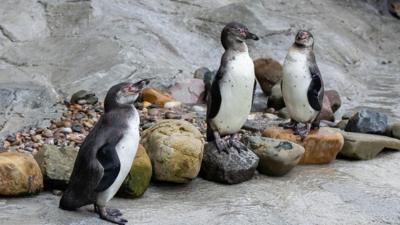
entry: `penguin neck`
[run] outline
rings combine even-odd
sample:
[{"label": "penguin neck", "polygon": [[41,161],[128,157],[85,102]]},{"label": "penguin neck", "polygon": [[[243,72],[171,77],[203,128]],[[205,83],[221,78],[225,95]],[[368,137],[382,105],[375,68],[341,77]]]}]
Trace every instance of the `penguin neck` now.
[{"label": "penguin neck", "polygon": [[226,50],[226,52],[241,53],[248,53],[248,48],[245,42],[241,42],[243,43],[239,43],[229,47]]},{"label": "penguin neck", "polygon": [[109,101],[104,103],[104,112],[107,113],[117,109],[126,110],[132,110],[133,106],[130,104],[122,104],[114,100],[115,101]]},{"label": "penguin neck", "polygon": [[313,46],[305,47],[307,46],[299,45],[299,44],[295,42],[292,46],[292,48],[296,50],[301,52],[308,53],[312,51],[313,51]]}]

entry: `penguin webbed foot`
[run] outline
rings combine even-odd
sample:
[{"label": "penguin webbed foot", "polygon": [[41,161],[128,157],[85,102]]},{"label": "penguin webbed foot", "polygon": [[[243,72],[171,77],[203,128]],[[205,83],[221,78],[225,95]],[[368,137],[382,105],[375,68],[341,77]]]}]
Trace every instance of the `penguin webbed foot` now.
[{"label": "penguin webbed foot", "polygon": [[294,133],[295,135],[299,135],[300,136],[302,141],[303,141],[308,134],[309,132],[309,128],[308,124],[304,124],[304,126],[299,126],[299,125],[294,129]]},{"label": "penguin webbed foot", "polygon": [[285,129],[291,129],[295,130],[297,126],[298,123],[296,121],[292,120],[290,122],[284,123],[279,124],[279,126],[284,128]]},{"label": "penguin webbed foot", "polygon": [[216,147],[219,152],[219,153],[226,152],[224,153],[229,153],[228,148],[229,148],[228,146],[228,142],[227,144],[226,140],[223,139],[219,137],[215,139],[215,143]]},{"label": "penguin webbed foot", "polygon": [[246,145],[241,142],[237,136],[238,135],[232,135],[229,139],[228,144],[231,146],[229,147],[236,149],[240,154],[243,151],[248,151],[248,149]]},{"label": "penguin webbed foot", "polygon": [[122,214],[119,209],[108,209],[104,207],[96,206],[95,205],[95,210],[99,215],[101,219],[117,224],[121,225],[125,225],[128,221],[126,219],[119,217],[123,215]]}]

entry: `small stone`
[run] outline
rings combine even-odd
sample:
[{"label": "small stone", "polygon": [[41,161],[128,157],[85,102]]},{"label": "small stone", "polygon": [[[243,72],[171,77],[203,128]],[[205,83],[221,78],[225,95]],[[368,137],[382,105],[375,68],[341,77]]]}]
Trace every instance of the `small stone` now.
[{"label": "small stone", "polygon": [[79,144],[83,143],[84,140],[86,136],[80,133],[71,133],[73,134],[69,134],[67,137],[67,139],[76,143]]},{"label": "small stone", "polygon": [[326,96],[329,100],[330,106],[333,113],[334,113],[340,108],[342,103],[341,100],[339,93],[335,90],[325,90],[324,92],[324,96]]},{"label": "small stone", "polygon": [[383,135],[385,134],[387,129],[388,129],[388,118],[385,114],[378,112],[371,111],[367,109],[363,109],[361,110],[351,117],[344,131],[361,133],[378,134]]},{"label": "small stone", "polygon": [[133,164],[129,173],[125,179],[118,192],[118,195],[123,197],[130,198],[136,198],[142,196],[149,185],[151,180],[152,174],[152,167],[150,159],[146,152],[146,151],[142,145],[139,145]]},{"label": "small stone", "polygon": [[261,87],[261,88],[266,96],[270,96],[272,92],[271,91],[274,85],[278,84],[281,81],[282,77],[282,65],[277,61],[271,58],[259,58],[254,61],[255,73],[255,75]]},{"label": "small stone", "polygon": [[8,141],[3,141],[3,147],[6,149],[10,147],[11,145],[12,144]]},{"label": "small stone", "polygon": [[64,127],[66,128],[61,128],[60,132],[61,131],[63,133],[67,134],[72,133],[72,129],[69,127]]},{"label": "small stone", "polygon": [[7,141],[11,143],[18,141],[17,140],[16,134],[10,134],[12,135],[8,135],[6,138],[6,142]]},{"label": "small stone", "polygon": [[36,135],[32,137],[32,142],[33,140],[36,144],[37,143],[42,140],[42,136],[40,135]]},{"label": "small stone", "polygon": [[250,180],[253,176],[258,165],[259,159],[255,153],[250,150],[243,150],[239,153],[236,149],[228,152],[228,153],[218,150],[213,142],[206,144],[204,150],[203,159],[201,169],[201,176],[205,179],[221,183],[231,184],[235,184]]},{"label": "small stone", "polygon": [[94,126],[94,122],[91,120],[85,120],[87,121],[83,121],[82,123],[85,127],[90,128],[92,128]]},{"label": "small stone", "polygon": [[79,112],[75,114],[74,114],[72,118],[75,120],[80,120],[86,117],[87,116],[83,113]]},{"label": "small stone", "polygon": [[315,130],[311,130],[307,137],[302,141],[300,136],[294,134],[292,129],[284,129],[280,127],[270,127],[263,132],[263,136],[271,138],[282,139],[290,141],[302,145],[305,149],[305,153],[303,157],[300,162],[300,164],[322,164],[329,163],[335,160],[336,156],[343,146],[344,142],[343,136],[340,132],[335,129],[325,127]]},{"label": "small stone", "polygon": [[206,112],[206,108],[203,106],[198,105],[194,105],[192,108],[192,110],[198,113],[202,113]]},{"label": "small stone", "polygon": [[71,125],[72,125],[70,121],[63,121],[63,127],[71,127]]},{"label": "small stone", "polygon": [[[84,104],[88,103],[89,104],[93,104],[97,103],[98,99],[95,95],[94,93],[91,93],[85,90],[80,90],[72,95],[70,100],[70,104],[76,104],[76,103],[80,104]],[[85,101],[82,101],[83,100]]]},{"label": "small stone", "polygon": [[145,130],[153,126],[155,123],[151,122],[146,122],[142,125],[142,129]]},{"label": "small stone", "polygon": [[41,191],[43,187],[43,179],[42,174],[38,165],[31,155],[22,153],[14,152],[2,152],[0,155],[0,196],[15,196],[28,195],[35,194]]},{"label": "small stone", "polygon": [[143,100],[159,106],[163,107],[165,103],[172,100],[172,97],[168,94],[159,90],[152,88],[144,88],[142,92]]},{"label": "small stone", "polygon": [[79,99],[77,103],[81,105],[87,104],[87,101],[85,99],[81,99],[80,101]]},{"label": "small stone", "polygon": [[344,130],[346,127],[348,123],[348,120],[344,119],[342,120],[338,123],[336,124],[336,128],[338,128],[342,130]]},{"label": "small stone", "polygon": [[285,103],[283,98],[281,90],[281,86],[280,83],[277,83],[271,90],[271,95],[268,100],[268,107],[271,107],[275,109],[275,110],[279,110],[285,107]]},{"label": "small stone", "polygon": [[49,138],[53,136],[53,132],[52,131],[48,129],[44,129],[42,133],[44,137],[45,137]]},{"label": "small stone", "polygon": [[383,149],[387,148],[389,149],[400,150],[400,140],[393,138],[383,136],[379,135],[366,134],[350,132],[346,132],[342,131],[344,138],[344,145],[342,150],[338,153],[342,156],[353,159],[364,160],[372,159],[376,157]]},{"label": "small stone", "polygon": [[159,109],[155,108],[152,108],[148,110],[148,115],[152,116],[156,116],[159,115]]},{"label": "small stone", "polygon": [[77,123],[73,123],[71,127],[71,129],[75,132],[81,132],[82,128],[83,128],[81,124]]},{"label": "small stone", "polygon": [[181,119],[182,117],[182,116],[176,113],[172,112],[168,112],[166,113],[165,114],[165,118],[168,119]]},{"label": "small stone", "polygon": [[164,108],[169,109],[180,107],[182,104],[181,102],[177,101],[170,101],[164,104]]},{"label": "small stone", "polygon": [[94,95],[91,95],[86,97],[87,104],[93,105],[97,103],[98,101],[98,97]]},{"label": "small stone", "polygon": [[147,101],[143,101],[143,108],[147,108],[151,106],[153,104]]},{"label": "small stone", "polygon": [[60,196],[64,193],[60,190],[58,190],[54,189],[53,191],[52,189],[52,194],[56,196]]},{"label": "small stone", "polygon": [[303,156],[305,151],[303,147],[295,143],[284,140],[274,139],[270,138],[253,136],[250,136],[245,138],[248,148],[252,150],[260,159],[257,170],[261,173],[272,176],[283,176],[296,166],[299,162]]},{"label": "small stone", "polygon": [[205,74],[211,72],[207,67],[200,67],[202,68],[197,68],[199,69],[195,70],[194,74],[194,78],[204,80]]}]

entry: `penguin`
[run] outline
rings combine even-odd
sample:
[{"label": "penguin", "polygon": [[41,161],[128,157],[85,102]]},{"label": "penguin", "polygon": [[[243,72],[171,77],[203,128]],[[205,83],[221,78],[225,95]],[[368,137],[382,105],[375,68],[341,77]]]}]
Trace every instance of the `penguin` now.
[{"label": "penguin", "polygon": [[[306,137],[309,131],[309,124],[312,124],[312,128],[319,128],[319,123],[316,119],[321,111],[322,107],[324,92],[324,86],[320,71],[317,65],[314,53],[313,51],[314,41],[313,35],[307,31],[301,30],[296,35],[294,44],[290,48],[284,62],[283,69],[283,76],[281,86],[283,98],[289,113],[291,120],[290,122],[282,125],[285,129],[295,129],[295,134],[299,135],[303,139]],[[298,123],[304,123],[303,127]]]},{"label": "penguin", "polygon": [[126,82],[117,84],[110,88],[105,98],[104,105],[104,113],[85,139],[79,150],[69,182],[68,186],[63,195],[60,201],[59,208],[66,210],[74,210],[85,205],[94,204],[95,213],[99,214],[100,218],[116,224],[124,224],[128,221],[120,217],[123,215],[118,209],[109,209],[104,206],[111,200],[118,190],[129,172],[137,151],[139,142],[139,115],[133,104],[138,97],[140,92],[144,86],[149,83],[149,79],[145,79],[135,83],[130,83]]},{"label": "penguin", "polygon": [[[258,36],[248,31],[246,26],[237,22],[229,22],[223,29],[221,33],[221,41],[225,51],[222,56],[219,68],[213,80],[211,87],[207,96],[207,142],[215,141],[218,150],[228,152],[228,149],[235,148],[239,151],[242,149],[247,149],[237,138],[236,134],[244,124],[250,112],[253,100],[255,85],[256,85],[254,67],[253,61],[249,55],[248,48],[245,41],[249,39],[255,40],[259,40]],[[224,136],[229,138],[221,138]]]}]

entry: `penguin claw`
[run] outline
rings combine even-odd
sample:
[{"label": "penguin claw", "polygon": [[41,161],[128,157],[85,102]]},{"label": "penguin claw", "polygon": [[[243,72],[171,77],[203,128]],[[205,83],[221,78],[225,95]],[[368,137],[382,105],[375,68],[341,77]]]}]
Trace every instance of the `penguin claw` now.
[{"label": "penguin claw", "polygon": [[238,153],[241,153],[242,151],[246,151],[248,150],[246,146],[241,142],[233,137],[234,138],[230,138],[229,141],[230,146],[238,151]]},{"label": "penguin claw", "polygon": [[106,210],[108,215],[114,216],[118,217],[123,215],[120,210],[116,209],[112,209],[108,208]]},{"label": "penguin claw", "polygon": [[215,142],[217,149],[219,152],[219,153],[223,152],[228,153],[230,152],[226,149],[228,149],[228,145],[227,145],[226,141],[220,138],[221,139],[216,139]]}]

